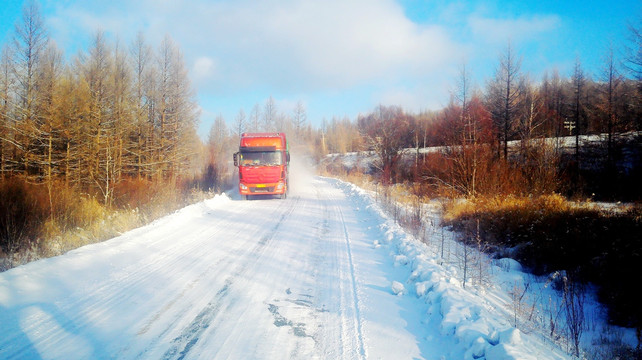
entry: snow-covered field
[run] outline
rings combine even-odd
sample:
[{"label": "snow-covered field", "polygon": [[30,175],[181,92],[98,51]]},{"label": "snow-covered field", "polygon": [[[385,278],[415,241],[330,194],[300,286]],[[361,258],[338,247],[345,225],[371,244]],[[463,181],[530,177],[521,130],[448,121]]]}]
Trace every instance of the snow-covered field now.
[{"label": "snow-covered field", "polygon": [[[185,208],[151,224],[102,243],[87,246],[58,257],[37,261],[0,274],[0,359],[148,358],[153,359],[472,359],[567,359],[568,355],[533,332],[525,333],[511,325],[508,296],[499,290],[463,289],[456,270],[431,253],[427,246],[406,234],[381,212],[367,192],[337,180],[315,177],[302,165],[294,164],[290,198],[241,201],[239,195],[221,195]],[[501,270],[511,279],[522,275],[505,264]]]}]

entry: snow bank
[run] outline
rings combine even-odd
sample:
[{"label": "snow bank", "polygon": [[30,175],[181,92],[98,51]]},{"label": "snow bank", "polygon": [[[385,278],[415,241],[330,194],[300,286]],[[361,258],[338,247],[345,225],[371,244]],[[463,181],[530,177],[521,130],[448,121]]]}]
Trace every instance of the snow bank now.
[{"label": "snow bank", "polygon": [[[426,245],[408,234],[382,211],[368,192],[351,184],[332,179],[351,198],[361,203],[359,207],[369,209],[374,216],[382,218],[380,229],[384,237],[374,242],[374,248],[378,251],[382,249],[390,251],[394,267],[408,267],[408,279],[399,279],[391,283],[391,293],[398,296],[412,296],[426,304],[427,308],[425,323],[437,325],[439,334],[435,334],[434,338],[454,337],[457,349],[450,349],[451,359],[475,359],[484,358],[488,360],[535,359],[569,359],[568,355],[549,344],[544,344],[541,338],[533,334],[524,334],[510,324],[505,315],[507,304],[503,307],[498,299],[506,298],[499,295],[490,296],[492,302],[486,296],[464,288],[456,276],[457,271],[453,266],[442,265],[441,259],[432,255]],[[499,263],[504,269],[521,270],[520,264],[510,259],[502,259]]]}]

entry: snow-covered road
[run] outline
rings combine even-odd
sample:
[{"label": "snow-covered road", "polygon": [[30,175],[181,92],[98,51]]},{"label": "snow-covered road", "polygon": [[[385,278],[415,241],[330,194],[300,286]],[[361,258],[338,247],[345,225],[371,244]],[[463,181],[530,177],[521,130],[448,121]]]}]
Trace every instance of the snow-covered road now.
[{"label": "snow-covered road", "polygon": [[415,281],[426,279],[416,288],[407,281],[412,270],[407,266],[399,266],[396,245],[387,241],[382,217],[361,197],[351,194],[341,182],[300,173],[287,200],[241,201],[234,196],[222,195],[188,207],[155,222],[111,240],[72,251],[63,256],[34,262],[0,274],[0,358],[28,358],[209,359],[457,359],[484,356],[488,359],[499,358],[561,357],[544,348],[534,349],[513,330],[494,326],[503,322],[485,319],[488,306],[462,301],[457,284],[449,285],[447,277],[425,271]]}]

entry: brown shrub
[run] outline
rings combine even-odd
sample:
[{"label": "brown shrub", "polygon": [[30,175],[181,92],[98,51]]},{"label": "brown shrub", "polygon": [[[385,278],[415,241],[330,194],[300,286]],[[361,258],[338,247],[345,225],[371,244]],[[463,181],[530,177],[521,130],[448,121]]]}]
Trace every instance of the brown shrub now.
[{"label": "brown shrub", "polygon": [[114,206],[121,208],[141,209],[155,199],[158,190],[152,181],[144,178],[127,178],[116,184],[114,191]]},{"label": "brown shrub", "polygon": [[191,193],[194,187],[194,181],[188,180],[177,180],[157,181],[153,182],[146,179],[130,178],[132,179],[125,179],[116,185],[114,189],[114,204],[117,208],[129,210],[138,210],[144,218],[146,220],[154,219],[196,200]]},{"label": "brown shrub", "polygon": [[508,161],[497,158],[490,147],[481,144],[475,147],[467,147],[463,149],[456,147],[449,148],[445,151],[426,154],[420,165],[419,172],[421,181],[431,188],[431,193],[449,197],[472,196],[542,195],[560,190],[561,185],[555,157],[545,150],[534,150],[520,157],[518,161]]},{"label": "brown shrub", "polygon": [[49,205],[46,192],[43,192],[43,188],[28,183],[22,179],[18,178],[14,178],[0,182],[0,250],[5,253],[8,254],[34,246],[42,222],[47,216],[49,212]]},{"label": "brown shrub", "polygon": [[591,203],[570,202],[560,195],[553,194],[534,197],[498,196],[494,197],[481,197],[468,200],[451,201],[446,207],[444,222],[465,233],[474,231],[478,219],[482,239],[491,245],[495,245],[499,256],[509,256],[515,258],[536,274],[545,274],[557,270],[564,270],[577,273],[582,281],[598,284],[598,297],[608,308],[611,321],[619,325],[630,327],[642,327],[642,314],[636,300],[635,287],[621,280],[642,272],[642,240],[639,235],[642,231],[642,224],[640,220],[641,206],[637,205],[627,209],[605,210]]}]

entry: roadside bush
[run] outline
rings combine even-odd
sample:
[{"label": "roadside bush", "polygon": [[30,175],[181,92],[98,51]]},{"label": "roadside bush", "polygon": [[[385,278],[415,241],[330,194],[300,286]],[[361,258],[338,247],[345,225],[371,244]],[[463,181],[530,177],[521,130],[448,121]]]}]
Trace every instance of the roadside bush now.
[{"label": "roadside bush", "polygon": [[591,203],[571,203],[559,195],[545,195],[537,197],[493,197],[451,202],[447,207],[443,223],[462,231],[472,231],[479,219],[480,233],[484,241],[507,252],[499,255],[515,258],[536,274],[545,274],[558,270],[574,271],[580,276],[579,281],[596,283],[600,301],[608,307],[610,320],[617,325],[639,328],[642,324],[642,313],[637,302],[637,289],[626,280],[634,274],[642,273],[642,215],[642,206],[636,205],[627,210],[615,209],[602,209]]},{"label": "roadside bush", "polygon": [[126,178],[114,186],[114,199],[113,203],[116,208],[125,208],[129,207],[134,208],[139,208],[148,203],[154,195],[155,190],[152,182],[144,178]]},{"label": "roadside bush", "polygon": [[32,247],[36,244],[36,235],[38,234],[42,221],[46,218],[48,211],[48,202],[45,194],[40,187],[26,183],[23,179],[15,178],[0,182],[0,250],[6,254],[10,254],[16,252]]},{"label": "roadside bush", "polygon": [[104,218],[106,213],[104,206],[94,197],[87,194],[82,194],[77,188],[65,186],[63,183],[54,183],[51,193],[51,220],[55,222],[63,231],[79,227],[84,228]]},{"label": "roadside bush", "polygon": [[0,270],[5,270],[38,258],[58,255],[75,248],[91,243],[104,240],[164,215],[185,205],[204,198],[204,194],[195,190],[195,180],[191,181],[182,180],[176,181],[153,182],[145,179],[123,179],[114,189],[113,207],[107,207],[94,196],[61,181],[54,181],[49,184],[32,184],[22,178],[15,177],[0,181]]},{"label": "roadside bush", "polygon": [[190,184],[183,184],[170,181],[152,181],[145,179],[132,178],[130,179],[125,179],[117,184],[114,189],[114,206],[119,209],[132,210],[138,211],[144,219],[145,222],[156,218],[176,209],[189,202],[189,195],[188,194],[191,189]]},{"label": "roadside bush", "polygon": [[551,155],[549,151],[534,149],[524,154],[515,156],[519,157],[518,161],[506,161],[497,158],[490,147],[481,145],[474,149],[466,149],[462,151],[455,147],[444,152],[426,154],[420,163],[420,168],[417,172],[420,180],[433,188],[432,193],[450,197],[469,196],[536,195],[546,194],[558,191],[561,187],[562,182],[559,175],[556,157]]}]

